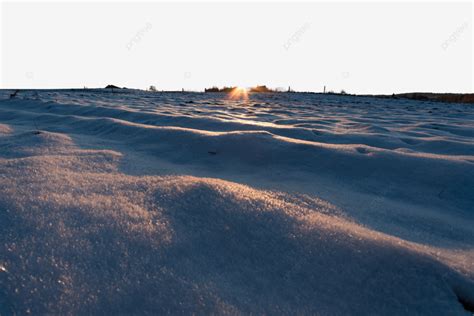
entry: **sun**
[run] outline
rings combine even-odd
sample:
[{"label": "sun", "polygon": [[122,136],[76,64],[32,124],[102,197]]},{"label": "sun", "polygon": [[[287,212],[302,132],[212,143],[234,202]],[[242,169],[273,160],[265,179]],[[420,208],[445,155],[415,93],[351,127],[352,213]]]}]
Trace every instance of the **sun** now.
[{"label": "sun", "polygon": [[248,89],[241,87],[234,87],[229,94],[229,97],[232,99],[248,99]]}]

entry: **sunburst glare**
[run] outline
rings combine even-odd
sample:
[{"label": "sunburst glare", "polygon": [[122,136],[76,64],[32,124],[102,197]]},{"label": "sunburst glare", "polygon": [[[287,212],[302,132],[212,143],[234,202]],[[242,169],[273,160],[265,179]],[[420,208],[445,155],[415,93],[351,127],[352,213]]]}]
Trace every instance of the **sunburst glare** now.
[{"label": "sunburst glare", "polygon": [[229,92],[229,98],[232,99],[248,99],[248,89],[241,87],[235,87],[235,88],[230,91],[232,92]]}]

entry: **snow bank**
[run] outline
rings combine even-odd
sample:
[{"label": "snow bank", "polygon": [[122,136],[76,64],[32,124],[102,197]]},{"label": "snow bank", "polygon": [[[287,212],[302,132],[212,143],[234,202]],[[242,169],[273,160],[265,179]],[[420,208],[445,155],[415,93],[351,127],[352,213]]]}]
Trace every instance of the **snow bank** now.
[{"label": "snow bank", "polygon": [[[297,173],[300,179],[325,178],[339,186],[346,186],[363,193],[382,193],[403,201],[431,207],[457,207],[456,212],[474,219],[471,209],[474,204],[474,196],[471,189],[474,185],[474,175],[471,131],[473,127],[469,115],[460,123],[444,130],[464,130],[443,138],[445,143],[439,144],[433,152],[418,151],[418,144],[425,142],[426,136],[401,138],[402,147],[387,149],[388,145],[376,147],[354,141],[351,137],[362,131],[367,124],[352,123],[340,118],[350,128],[321,140],[307,140],[304,136],[309,130],[293,127],[293,137],[284,136],[272,123],[253,124],[252,121],[232,120],[227,128],[219,128],[227,122],[211,116],[197,114],[184,119],[168,113],[166,120],[153,121],[155,115],[151,111],[160,111],[162,116],[169,111],[154,105],[149,106],[146,113],[136,113],[133,107],[120,110],[112,107],[72,104],[64,105],[33,100],[5,100],[0,112],[5,122],[30,125],[32,121],[42,128],[74,134],[93,136],[127,145],[127,150],[132,149],[176,164],[196,166],[210,169],[211,174],[217,170],[225,172],[256,173],[264,169],[275,172],[288,174]],[[395,142],[401,132],[394,132],[384,137],[386,144]],[[377,133],[365,132],[365,139],[376,139],[382,137]],[[457,146],[461,146],[457,154],[440,154],[439,151],[456,151]],[[399,130],[414,130],[414,126],[407,123]],[[379,118],[370,119],[380,125],[381,120],[386,120],[381,112]],[[332,139],[339,137],[348,143],[330,143]],[[392,125],[399,125],[399,118],[394,114]],[[193,104],[194,112],[200,112],[201,107]],[[331,111],[325,121],[333,121]],[[442,129],[432,129],[436,135]],[[348,115],[343,108],[340,115]],[[230,105],[228,112],[236,106]],[[274,113],[271,108],[266,112]],[[426,142],[431,143],[433,136]],[[203,126],[204,119],[208,123]]]},{"label": "snow bank", "polygon": [[[472,207],[472,158],[469,144],[457,150],[457,154],[440,154],[441,150],[409,152],[355,143],[340,144],[320,142],[296,137],[301,131],[296,128],[293,137],[277,134],[275,124],[232,121],[228,131],[217,130],[216,115],[209,120],[209,127],[179,126],[151,124],[132,116],[147,99],[140,95],[122,110],[132,114],[112,114],[117,110],[97,96],[96,102],[106,106],[83,105],[94,99],[58,92],[54,96],[72,103],[62,105],[32,100],[0,100],[0,314],[37,314],[267,313],[344,314],[462,314],[474,301]],[[311,194],[322,184],[328,187],[327,198],[332,189],[340,191],[336,198],[328,201]],[[468,144],[470,124],[455,135],[443,139]],[[385,133],[383,129],[358,127],[360,134]],[[272,190],[257,189],[275,184],[269,173],[283,173]],[[301,186],[285,187],[279,180],[295,178]],[[199,95],[189,97],[198,111],[198,103],[208,102]],[[369,221],[357,210],[361,204],[373,218]],[[274,114],[271,107],[258,100],[261,107]],[[245,185],[223,179],[237,179],[236,172]],[[306,95],[295,101],[307,105]],[[168,166],[169,172],[157,172]],[[180,107],[179,102],[166,108]],[[157,109],[148,106],[147,113]]]},{"label": "snow bank", "polygon": [[0,124],[0,136],[4,136],[3,135],[11,133],[12,130],[11,129],[8,125],[2,124]]}]

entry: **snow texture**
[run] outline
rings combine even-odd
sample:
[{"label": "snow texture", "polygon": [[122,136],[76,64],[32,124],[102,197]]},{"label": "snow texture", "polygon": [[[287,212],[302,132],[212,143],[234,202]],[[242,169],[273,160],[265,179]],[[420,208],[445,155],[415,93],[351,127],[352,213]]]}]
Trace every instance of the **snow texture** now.
[{"label": "snow texture", "polygon": [[228,100],[224,94],[184,93],[148,93],[132,90],[113,93],[98,89],[81,91],[57,90],[21,91],[11,100],[11,91],[0,91],[0,314],[223,314],[467,314],[474,308],[474,111],[471,105],[435,103],[358,97],[290,93],[250,95],[250,100]]}]

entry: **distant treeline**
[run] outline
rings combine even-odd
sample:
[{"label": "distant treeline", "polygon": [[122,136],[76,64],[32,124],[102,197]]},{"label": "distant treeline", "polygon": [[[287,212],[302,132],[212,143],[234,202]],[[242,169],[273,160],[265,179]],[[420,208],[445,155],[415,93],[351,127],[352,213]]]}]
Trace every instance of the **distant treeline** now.
[{"label": "distant treeline", "polygon": [[[358,96],[398,99],[408,99],[420,101],[429,101],[453,103],[469,103],[474,104],[474,93],[465,94],[461,93],[441,93],[419,92],[404,93],[387,95],[359,95],[346,93],[343,89],[339,92],[330,91],[321,93],[322,92],[298,91],[298,93],[320,94],[335,95]],[[265,85],[260,85],[248,89],[249,92],[256,93],[271,93],[292,92],[296,92],[289,87],[287,91],[280,89],[273,89],[269,88]],[[214,86],[203,91],[208,92],[215,92],[230,93],[240,87],[233,86],[229,87],[225,86],[221,88]],[[120,87],[113,85],[107,85],[104,89],[114,92],[120,92],[133,91],[136,89],[128,89],[125,87]],[[158,92],[155,86],[151,86],[147,91]],[[160,91],[169,93],[174,92],[185,92],[183,88],[181,91]],[[95,90],[99,91],[102,89],[89,89],[84,86],[84,90]],[[14,93],[13,98],[17,95]],[[76,90],[75,88],[70,90]]]},{"label": "distant treeline", "polygon": [[227,87],[219,88],[215,86],[214,86],[210,88],[207,88],[203,91],[208,92],[224,92],[228,93],[238,88],[236,87]]},{"label": "distant treeline", "polygon": [[[215,86],[214,86],[210,88],[207,88],[203,91],[208,92],[220,92],[229,93],[235,90],[236,89],[238,89],[238,87],[227,87],[219,88]],[[266,85],[263,85],[259,86],[253,87],[249,89],[249,92],[257,92],[261,93],[272,92],[279,92],[279,91],[268,88]]]},{"label": "distant treeline", "polygon": [[436,101],[440,102],[459,103],[474,103],[474,94],[463,94],[441,93],[422,93],[416,92],[418,93],[407,93],[399,94],[395,95],[396,97],[422,101]]}]

